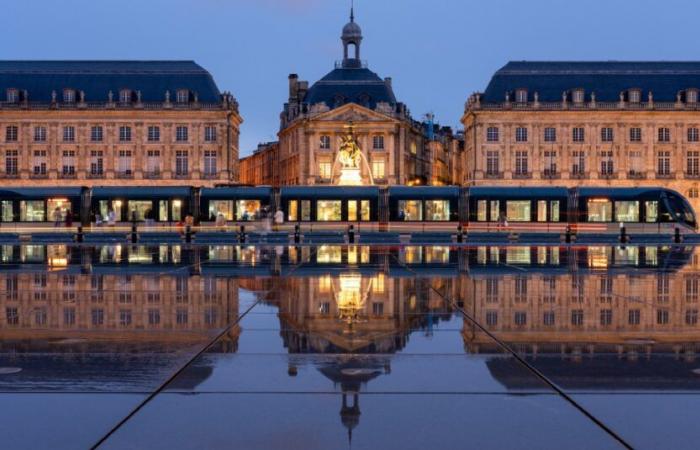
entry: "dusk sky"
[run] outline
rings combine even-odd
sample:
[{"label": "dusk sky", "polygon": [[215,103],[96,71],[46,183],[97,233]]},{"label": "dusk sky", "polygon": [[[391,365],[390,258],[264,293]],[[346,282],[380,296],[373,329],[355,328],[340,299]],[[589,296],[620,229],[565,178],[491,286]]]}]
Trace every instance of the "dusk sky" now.
[{"label": "dusk sky", "polygon": [[[244,120],[241,132],[241,155],[248,155],[260,141],[276,140],[281,108],[287,97],[287,74],[297,73],[311,84],[331,70],[334,62],[343,56],[339,35],[348,18],[351,0],[3,0],[2,59],[193,59],[211,72],[221,90],[229,90],[238,98]],[[392,76],[397,99],[407,104],[416,120],[432,111],[440,124],[458,127],[465,100],[472,91],[483,90],[493,72],[510,60],[699,60],[697,31],[700,3],[692,0],[590,0],[577,2],[562,0],[495,0],[481,1],[455,0],[355,0],[356,19],[363,31],[362,57],[380,77]]]}]

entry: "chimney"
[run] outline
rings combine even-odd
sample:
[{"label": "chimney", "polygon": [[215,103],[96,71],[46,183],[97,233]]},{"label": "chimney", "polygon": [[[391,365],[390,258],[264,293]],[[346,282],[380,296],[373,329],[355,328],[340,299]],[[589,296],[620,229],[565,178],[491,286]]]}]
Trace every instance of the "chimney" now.
[{"label": "chimney", "polygon": [[290,103],[295,103],[297,99],[298,93],[298,75],[296,74],[290,74],[288,78],[289,80],[289,99]]},{"label": "chimney", "polygon": [[303,102],[309,87],[309,82],[307,81],[299,81],[298,84],[298,90],[297,88],[299,102]]},{"label": "chimney", "polygon": [[392,84],[392,78],[390,77],[385,77],[384,81],[386,85],[389,89],[393,89]]}]

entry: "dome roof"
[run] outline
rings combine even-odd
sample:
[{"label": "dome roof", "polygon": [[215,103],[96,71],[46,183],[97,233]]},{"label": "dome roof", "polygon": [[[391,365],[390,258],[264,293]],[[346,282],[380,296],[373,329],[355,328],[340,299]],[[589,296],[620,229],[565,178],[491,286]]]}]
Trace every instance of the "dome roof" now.
[{"label": "dome roof", "polygon": [[333,70],[317,82],[312,85],[305,96],[304,103],[312,105],[319,103],[324,103],[332,109],[347,103],[355,103],[369,108],[374,109],[378,103],[383,102],[396,105],[396,98],[390,85],[369,69],[361,67],[357,68],[341,67]]},{"label": "dome roof", "polygon": [[342,39],[351,39],[362,38],[362,31],[359,25],[353,21],[351,21],[344,26],[342,34]]}]

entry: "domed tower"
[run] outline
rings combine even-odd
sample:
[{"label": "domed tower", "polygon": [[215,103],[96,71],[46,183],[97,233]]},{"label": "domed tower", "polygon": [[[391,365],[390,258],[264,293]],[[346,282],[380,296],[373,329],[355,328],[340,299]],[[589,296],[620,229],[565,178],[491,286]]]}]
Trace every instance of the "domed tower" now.
[{"label": "domed tower", "polygon": [[[343,67],[348,68],[361,66],[360,57],[360,48],[362,40],[362,31],[359,25],[354,20],[354,7],[351,8],[350,22],[344,26],[341,38],[343,43],[344,51]],[[350,56],[351,46],[354,50],[354,58]]]}]

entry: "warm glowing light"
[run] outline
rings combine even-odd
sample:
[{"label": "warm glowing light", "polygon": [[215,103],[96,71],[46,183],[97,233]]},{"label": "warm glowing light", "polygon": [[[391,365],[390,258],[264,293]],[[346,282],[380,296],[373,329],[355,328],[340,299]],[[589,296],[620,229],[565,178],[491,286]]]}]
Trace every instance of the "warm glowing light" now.
[{"label": "warm glowing light", "polygon": [[351,186],[360,186],[364,184],[361,176],[359,168],[342,168],[340,176],[338,180],[338,185]]},{"label": "warm glowing light", "polygon": [[120,200],[116,200],[114,203],[117,208],[120,208],[122,205],[122,201]]},{"label": "warm glowing light", "polygon": [[176,207],[180,207],[182,205],[182,201],[177,199],[173,201],[173,205]]}]

